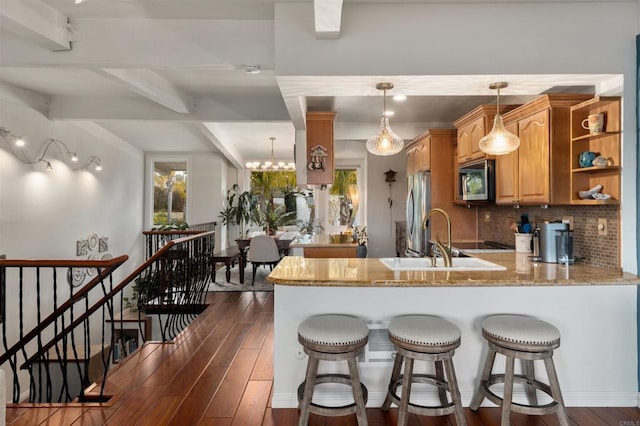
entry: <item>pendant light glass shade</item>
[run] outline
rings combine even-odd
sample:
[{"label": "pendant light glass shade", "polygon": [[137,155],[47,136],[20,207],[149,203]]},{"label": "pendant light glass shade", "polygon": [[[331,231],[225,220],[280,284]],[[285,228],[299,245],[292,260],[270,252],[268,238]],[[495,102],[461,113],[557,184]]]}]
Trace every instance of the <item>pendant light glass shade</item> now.
[{"label": "pendant light glass shade", "polygon": [[388,117],[381,117],[380,127],[378,133],[367,140],[366,145],[367,150],[374,155],[387,156],[396,154],[402,150],[404,146],[404,140],[401,138],[392,131],[389,125]]},{"label": "pendant light glass shade", "polygon": [[504,82],[499,82],[493,83],[489,86],[492,89],[497,89],[497,107],[492,130],[479,141],[479,148],[488,155],[503,155],[508,154],[518,149],[520,142],[519,137],[508,131],[504,126],[502,118],[499,112],[500,108],[500,103],[499,99],[500,89],[508,86],[508,83]]},{"label": "pendant light glass shade", "polygon": [[383,90],[383,115],[380,121],[380,127],[378,132],[367,140],[366,145],[367,150],[374,155],[385,156],[393,155],[398,153],[404,148],[404,141],[392,131],[389,125],[389,121],[386,115],[386,91],[394,87],[392,83],[378,83],[375,87],[379,90]]}]

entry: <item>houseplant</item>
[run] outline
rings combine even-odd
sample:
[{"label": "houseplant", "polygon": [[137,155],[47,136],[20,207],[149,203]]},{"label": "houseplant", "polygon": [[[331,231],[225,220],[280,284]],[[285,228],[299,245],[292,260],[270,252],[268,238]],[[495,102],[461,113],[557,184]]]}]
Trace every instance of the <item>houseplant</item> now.
[{"label": "houseplant", "polygon": [[358,244],[356,251],[356,256],[360,258],[366,258],[367,254],[368,233],[367,232],[366,226],[362,227],[356,225],[353,232],[353,241]]},{"label": "houseplant", "polygon": [[232,188],[227,191],[226,201],[226,205],[218,216],[221,220],[221,224],[228,227],[231,226],[238,225],[239,236],[244,235],[244,226],[252,221],[252,212],[257,210],[257,204],[249,191],[240,192],[238,184],[234,184]]}]

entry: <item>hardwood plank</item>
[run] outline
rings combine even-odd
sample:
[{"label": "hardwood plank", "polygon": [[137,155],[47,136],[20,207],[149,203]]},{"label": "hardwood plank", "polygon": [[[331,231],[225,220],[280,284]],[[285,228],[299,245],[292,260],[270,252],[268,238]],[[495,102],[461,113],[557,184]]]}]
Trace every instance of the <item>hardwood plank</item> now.
[{"label": "hardwood plank", "polygon": [[629,422],[628,424],[635,426],[633,423],[637,420],[640,420],[638,417],[633,418],[629,416],[624,412],[616,408],[601,407],[588,409],[600,418],[608,425],[625,425],[625,422]]},{"label": "hardwood plank", "polygon": [[231,364],[239,349],[242,345],[248,333],[250,326],[249,324],[237,324],[232,330],[228,337],[225,339],[224,344],[216,354],[211,361],[211,365],[222,367],[229,367]]},{"label": "hardwood plank", "polygon": [[251,375],[249,380],[273,380],[273,332],[274,334],[273,322],[271,322],[268,332],[264,341]]},{"label": "hardwood plank", "polygon": [[183,398],[181,403],[171,419],[167,424],[178,426],[197,424],[203,416],[209,404],[212,397],[222,382],[228,368],[209,365],[200,377],[187,395]]},{"label": "hardwood plank", "polygon": [[618,407],[618,410],[622,411],[624,413],[632,419],[638,421],[640,421],[640,408],[636,407]]},{"label": "hardwood plank", "polygon": [[136,425],[149,426],[166,425],[174,415],[182,399],[178,397],[161,397],[155,399],[145,412],[141,414],[141,419]]},{"label": "hardwood plank", "polygon": [[108,418],[112,416],[116,411],[111,409],[97,408],[91,408],[86,410],[80,418],[73,423],[73,426],[101,426],[105,424]]},{"label": "hardwood plank", "polygon": [[177,347],[175,351],[168,357],[164,361],[152,375],[145,381],[144,386],[159,386],[171,382],[182,369],[187,368],[191,365],[191,361],[206,340],[204,333],[193,333],[192,338],[185,341]]},{"label": "hardwood plank", "polygon": [[248,380],[259,353],[258,349],[240,349],[229,369],[229,373],[225,377],[224,382],[219,389],[205,413],[204,417],[233,417],[237,407],[243,397]]},{"label": "hardwood plank", "polygon": [[80,418],[81,418],[85,410],[81,407],[70,407],[58,410],[49,417],[41,424],[48,425],[70,425]]},{"label": "hardwood plank", "polygon": [[243,396],[240,402],[237,413],[234,417],[232,424],[237,426],[254,425],[258,425],[262,424],[263,418],[269,398],[271,387],[271,381],[250,381],[247,385]]},{"label": "hardwood plank", "polygon": [[233,419],[231,418],[205,418],[207,417],[203,418],[199,421],[198,426],[230,426],[232,423]]},{"label": "hardwood plank", "polygon": [[15,421],[24,414],[26,413],[29,408],[13,406],[7,406],[6,409],[6,424],[10,424]]},{"label": "hardwood plank", "polygon": [[126,424],[132,421],[133,414],[134,412],[136,417],[152,404],[157,397],[158,390],[155,388],[150,388],[138,387],[135,392],[131,392],[124,398],[114,414],[108,418],[105,424],[114,426]]},{"label": "hardwood plank", "polygon": [[184,368],[180,370],[180,374],[175,375],[174,379],[166,386],[165,391],[161,396],[183,396],[187,394],[203,371],[210,362],[211,358],[219,349],[222,344],[223,340],[210,336],[203,344],[194,356],[190,360],[188,364],[185,364]]},{"label": "hardwood plank", "polygon": [[263,426],[295,426],[294,419],[294,414],[293,410],[287,409],[277,409],[267,408],[264,415],[263,420]]},{"label": "hardwood plank", "polygon": [[273,322],[273,313],[268,313],[258,312],[255,316],[255,321],[252,326],[242,347],[245,348],[258,348],[262,347],[264,340],[272,322]]},{"label": "hardwood plank", "polygon": [[45,421],[54,414],[61,408],[58,407],[34,407],[36,408],[29,409],[11,423],[12,426],[16,426],[37,425]]}]

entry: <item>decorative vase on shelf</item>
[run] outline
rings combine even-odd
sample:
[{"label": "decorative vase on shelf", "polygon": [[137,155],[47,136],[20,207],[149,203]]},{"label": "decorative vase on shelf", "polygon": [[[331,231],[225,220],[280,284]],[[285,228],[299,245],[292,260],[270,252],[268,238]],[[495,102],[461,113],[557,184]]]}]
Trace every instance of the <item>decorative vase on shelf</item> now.
[{"label": "decorative vase on shelf", "polygon": [[356,257],[359,258],[366,258],[367,256],[367,246],[363,245],[358,245],[356,248]]}]

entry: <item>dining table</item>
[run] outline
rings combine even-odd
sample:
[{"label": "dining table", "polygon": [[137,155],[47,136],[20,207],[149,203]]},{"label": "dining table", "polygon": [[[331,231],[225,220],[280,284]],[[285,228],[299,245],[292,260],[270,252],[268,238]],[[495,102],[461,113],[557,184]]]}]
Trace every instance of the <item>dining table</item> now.
[{"label": "dining table", "polygon": [[[240,272],[239,277],[241,285],[244,283],[244,270],[246,266],[247,262],[247,253],[250,246],[251,237],[243,237],[235,240],[237,244],[240,255],[239,268]],[[279,236],[277,235],[273,237],[282,256],[287,256],[289,253],[289,247],[291,243],[295,237],[295,235],[288,236],[284,234]]]}]

